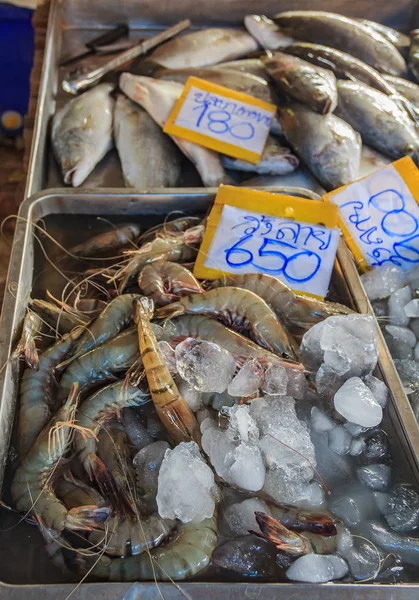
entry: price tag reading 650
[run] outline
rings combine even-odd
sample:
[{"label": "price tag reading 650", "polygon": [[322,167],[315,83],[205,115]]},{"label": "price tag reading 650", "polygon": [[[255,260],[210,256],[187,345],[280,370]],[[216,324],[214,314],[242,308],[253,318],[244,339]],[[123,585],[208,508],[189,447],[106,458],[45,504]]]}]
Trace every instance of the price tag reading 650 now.
[{"label": "price tag reading 650", "polygon": [[276,112],[275,106],[248,95],[225,88],[194,77],[190,77],[164,128],[164,132],[202,145],[222,153],[254,163],[258,162],[263,151],[270,128],[272,118]]}]

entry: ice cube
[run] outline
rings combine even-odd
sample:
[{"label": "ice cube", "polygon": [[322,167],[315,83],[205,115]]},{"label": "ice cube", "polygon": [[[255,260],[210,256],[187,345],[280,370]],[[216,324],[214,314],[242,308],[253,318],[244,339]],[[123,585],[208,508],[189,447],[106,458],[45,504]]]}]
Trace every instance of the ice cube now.
[{"label": "ice cube", "polygon": [[353,460],[347,455],[342,456],[332,452],[328,446],[328,433],[318,434],[312,430],[311,438],[315,447],[315,452],[317,464],[317,470],[320,475],[327,484],[330,489],[334,489],[348,481],[349,479],[353,479]]},{"label": "ice cube", "polygon": [[397,358],[394,362],[399,375],[401,380],[404,387],[408,388],[413,391],[419,388],[419,362],[412,360],[407,359],[403,360],[397,360]]},{"label": "ice cube", "polygon": [[229,395],[246,398],[256,396],[263,380],[263,375],[259,364],[256,359],[249,359],[243,366],[227,387]]},{"label": "ice cube", "polygon": [[352,535],[348,528],[343,525],[339,524],[336,527],[337,532],[336,536],[336,546],[338,554],[344,557],[350,550],[353,546],[354,543]]},{"label": "ice cube", "polygon": [[306,378],[304,372],[296,369],[287,369],[288,382],[287,391],[287,395],[292,397],[298,400],[303,400],[307,394],[308,388],[308,383]]},{"label": "ice cube", "polygon": [[205,417],[200,423],[200,427],[201,433],[205,433],[204,432],[206,429],[216,427],[216,425],[214,421],[211,417]]},{"label": "ice cube", "polygon": [[412,318],[409,323],[409,327],[413,332],[418,340],[419,336],[419,318]]},{"label": "ice cube", "polygon": [[385,514],[388,511],[389,507],[390,494],[386,492],[380,492],[376,491],[378,492],[373,492],[373,495],[375,499],[378,509],[381,514]]},{"label": "ice cube", "polygon": [[[287,471],[274,465],[267,470],[263,489],[263,493],[279,504],[285,504],[293,506],[297,506],[304,497],[309,497],[312,492],[308,490],[307,481],[299,472],[298,469],[287,469]],[[271,509],[275,517],[274,507],[271,507]]]},{"label": "ice cube", "polygon": [[386,406],[388,398],[388,389],[385,383],[372,375],[368,375],[364,378],[364,382],[371,391],[379,405],[383,408]]},{"label": "ice cube", "polygon": [[336,372],[330,365],[323,363],[318,370],[315,377],[315,383],[317,392],[320,398],[325,401],[331,400],[342,385],[345,379],[345,378],[337,374]]},{"label": "ice cube", "polygon": [[218,476],[227,481],[229,474],[229,469],[233,460],[231,457],[235,449],[235,444],[229,440],[225,432],[221,430],[214,424],[208,424],[202,433],[201,443],[204,451],[208,456],[211,464],[214,468]]},{"label": "ice cube", "polygon": [[377,463],[388,464],[391,460],[388,438],[386,433],[382,430],[374,430],[364,435],[365,447],[359,455],[356,462],[363,466]]},{"label": "ice cube", "polygon": [[176,360],[175,356],[175,352],[168,342],[164,341],[159,341],[158,344],[166,364],[171,374],[176,374],[177,372]]},{"label": "ice cube", "polygon": [[317,370],[323,361],[324,353],[323,349],[321,347],[320,343],[324,327],[327,319],[316,324],[307,331],[303,336],[300,348],[300,355],[302,363],[309,369],[314,371]]},{"label": "ice cube", "polygon": [[365,385],[361,379],[357,377],[352,377],[343,384],[334,397],[334,404],[336,411],[349,421],[367,427],[373,427],[377,425],[381,422],[383,416],[382,407],[378,404],[369,388]]},{"label": "ice cube", "polygon": [[413,356],[412,348],[408,343],[402,340],[397,339],[384,330],[383,335],[391,355],[395,359],[411,359]]},{"label": "ice cube", "polygon": [[210,410],[206,408],[202,408],[197,412],[196,417],[199,424],[200,424],[206,419],[212,419],[213,415],[213,414]]},{"label": "ice cube", "polygon": [[177,519],[185,523],[192,522],[199,522],[214,515],[215,502],[219,497],[219,492],[214,480],[213,472],[201,456],[199,446],[194,442],[181,442],[172,450],[167,450],[160,468],[158,479],[157,506],[160,516],[164,518]]},{"label": "ice cube", "polygon": [[202,408],[203,404],[202,398],[202,394],[187,381],[178,376],[176,379],[176,382],[181,396],[182,396],[193,412],[196,412]]},{"label": "ice cube", "polygon": [[144,425],[141,423],[139,414],[135,408],[126,408],[122,410],[122,420],[126,434],[132,447],[138,450],[150,444],[154,441]]},{"label": "ice cube", "polygon": [[269,507],[261,500],[257,498],[250,498],[241,502],[230,505],[224,512],[224,517],[233,533],[237,535],[247,535],[250,529],[257,532],[260,531],[259,527],[255,518],[255,512],[262,512],[270,515],[271,513]]},{"label": "ice cube", "polygon": [[412,348],[414,348],[416,344],[416,337],[413,332],[409,328],[396,326],[392,325],[387,325],[386,328],[387,332],[398,342],[403,342],[407,344]]},{"label": "ice cube", "polygon": [[415,489],[411,486],[406,484],[398,484],[391,492],[386,513],[385,514],[385,519],[393,531],[402,532],[416,531],[419,527],[419,496]]},{"label": "ice cube", "polygon": [[368,428],[362,426],[354,423],[349,422],[348,420],[344,425],[344,426],[348,431],[352,437],[355,437],[360,435],[368,430]]},{"label": "ice cube", "polygon": [[354,545],[348,552],[345,557],[351,573],[355,580],[367,580],[371,578],[374,579],[381,566],[381,557],[376,547],[369,542],[364,542],[360,541],[358,545]]},{"label": "ice cube", "polygon": [[328,555],[308,554],[298,558],[285,573],[289,580],[310,583],[322,583],[343,578],[348,572],[348,565],[342,558],[334,555]]},{"label": "ice cube", "polygon": [[397,326],[406,326],[409,322],[409,316],[406,312],[404,307],[412,300],[412,293],[408,285],[393,292],[389,298],[388,303],[389,315],[391,324]]},{"label": "ice cube", "polygon": [[395,291],[403,287],[406,281],[404,272],[401,268],[389,263],[386,263],[360,276],[369,299],[372,300],[386,298]]},{"label": "ice cube", "polygon": [[226,461],[232,462],[228,472],[227,481],[236,486],[245,490],[254,491],[260,490],[263,486],[265,479],[265,468],[261,453],[258,447],[242,443],[236,448],[226,457]]},{"label": "ice cube", "polygon": [[419,554],[417,548],[417,538],[408,536],[404,534],[397,534],[385,528],[378,522],[375,521],[366,523],[366,535],[377,545],[385,551],[389,553],[396,553],[406,564],[411,565],[417,568],[419,565]]},{"label": "ice cube", "polygon": [[211,342],[188,338],[177,345],[175,351],[177,367],[179,374],[194,387],[199,391],[208,392],[216,392],[220,393],[226,390],[228,385],[233,377],[236,367],[236,363],[234,358],[230,352]]},{"label": "ice cube", "polygon": [[417,361],[419,361],[419,343],[417,343],[414,349],[414,359]]},{"label": "ice cube", "polygon": [[411,317],[412,318],[418,318],[419,316],[419,299],[411,299],[409,302],[404,305],[404,311],[407,318]]},{"label": "ice cube", "polygon": [[348,527],[353,527],[357,526],[368,518],[372,518],[376,516],[377,512],[376,505],[371,490],[363,486],[352,483],[345,486],[334,492],[329,501],[329,509]]},{"label": "ice cube", "polygon": [[336,426],[328,432],[328,438],[329,448],[334,452],[340,455],[348,454],[350,447],[352,438],[348,432],[344,427],[340,426]]},{"label": "ice cube", "polygon": [[349,454],[352,456],[358,456],[364,449],[366,445],[365,440],[361,438],[353,438],[351,442],[351,445],[349,450]]},{"label": "ice cube", "polygon": [[316,432],[321,433],[328,431],[332,429],[336,426],[336,423],[321,410],[314,405],[311,410],[311,426]]},{"label": "ice cube", "polygon": [[169,444],[165,441],[157,441],[141,449],[134,457],[133,462],[136,478],[137,489],[140,496],[147,504],[148,508],[153,511],[157,510],[156,498],[158,487],[158,477],[160,468],[166,452],[169,448]]},{"label": "ice cube", "polygon": [[255,443],[259,440],[259,430],[255,420],[250,413],[250,407],[247,405],[236,405],[228,409],[229,415],[229,436],[232,440]]},{"label": "ice cube", "polygon": [[267,394],[277,396],[275,395],[285,396],[287,392],[288,383],[288,379],[286,369],[282,366],[278,364],[274,364],[269,366],[265,373],[263,388],[263,391]]},{"label": "ice cube", "polygon": [[373,464],[358,468],[357,473],[359,480],[372,490],[376,491],[385,491],[389,487],[391,475],[391,470],[388,465],[380,464]]},{"label": "ice cube", "polygon": [[316,510],[321,508],[325,508],[326,504],[326,498],[325,493],[321,485],[317,481],[313,481],[302,489],[300,493],[300,497],[292,504],[302,509],[311,510]]}]

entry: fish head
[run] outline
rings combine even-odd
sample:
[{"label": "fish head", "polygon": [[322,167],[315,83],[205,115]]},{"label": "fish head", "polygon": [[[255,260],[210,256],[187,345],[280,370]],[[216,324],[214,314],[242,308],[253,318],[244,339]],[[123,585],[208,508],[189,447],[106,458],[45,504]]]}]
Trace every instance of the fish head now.
[{"label": "fish head", "polygon": [[280,27],[267,17],[263,15],[253,15],[247,15],[244,19],[244,23],[247,30],[258,42],[265,50],[274,50],[285,47],[293,43],[294,39],[286,35],[281,31]]}]

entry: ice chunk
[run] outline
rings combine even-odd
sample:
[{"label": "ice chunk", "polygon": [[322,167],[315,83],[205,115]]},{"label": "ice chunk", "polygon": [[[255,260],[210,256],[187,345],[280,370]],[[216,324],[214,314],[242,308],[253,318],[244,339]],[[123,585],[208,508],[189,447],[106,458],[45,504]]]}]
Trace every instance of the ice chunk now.
[{"label": "ice chunk", "polygon": [[359,480],[372,490],[379,491],[385,491],[389,487],[391,475],[391,470],[388,465],[380,464],[373,464],[358,468],[357,473]]},{"label": "ice chunk", "polygon": [[200,424],[205,420],[208,419],[212,419],[213,414],[210,410],[206,408],[202,408],[197,412],[196,417],[198,421],[199,425]]},{"label": "ice chunk", "polygon": [[200,423],[200,427],[201,433],[204,433],[206,429],[215,427],[216,425],[214,421],[211,417],[205,417]]},{"label": "ice chunk", "polygon": [[154,441],[147,429],[141,422],[139,414],[135,408],[126,408],[122,410],[122,421],[124,425],[125,431],[129,440],[130,444],[134,449],[138,450],[150,444]]},{"label": "ice chunk", "polygon": [[297,506],[306,496],[307,500],[313,491],[308,490],[307,481],[299,473],[297,469],[292,470],[287,469],[286,473],[282,468],[273,465],[266,471],[265,483],[263,488],[263,492],[272,498],[276,503],[283,504]]},{"label": "ice chunk", "polygon": [[164,341],[159,341],[158,344],[161,351],[166,364],[171,374],[176,374],[177,372],[176,360],[175,356],[175,352],[168,342]]},{"label": "ice chunk", "polygon": [[323,363],[318,370],[315,377],[316,390],[320,398],[325,401],[331,400],[342,385],[345,379],[340,375],[329,365]]},{"label": "ice chunk", "polygon": [[202,433],[201,443],[204,451],[207,455],[218,476],[227,481],[229,474],[229,469],[232,463],[232,454],[235,449],[235,444],[229,440],[225,432],[219,429],[218,428],[215,423],[206,423],[206,427]]},{"label": "ice chunk", "polygon": [[323,583],[334,580],[343,578],[348,572],[348,565],[342,558],[334,555],[328,555],[308,554],[297,559],[286,572],[286,576],[292,581],[306,582],[311,583]]},{"label": "ice chunk", "polygon": [[296,369],[287,369],[288,382],[287,391],[287,395],[292,397],[298,400],[303,400],[307,394],[308,388],[308,383],[306,378],[304,372]]},{"label": "ice chunk", "polygon": [[361,485],[352,483],[342,487],[332,495],[329,501],[329,509],[349,527],[355,527],[364,521],[369,518],[374,518],[378,513],[371,490]]},{"label": "ice chunk", "polygon": [[326,498],[325,493],[321,485],[317,481],[313,481],[302,489],[300,493],[300,497],[292,503],[296,506],[300,508],[310,510],[314,510],[326,507]]},{"label": "ice chunk", "polygon": [[334,452],[341,455],[347,454],[349,451],[351,443],[351,436],[345,428],[341,426],[336,426],[328,432],[329,448]]},{"label": "ice chunk", "polygon": [[229,409],[229,436],[232,440],[255,443],[259,440],[259,430],[255,420],[250,413],[250,407],[247,405],[235,405]]},{"label": "ice chunk", "polygon": [[386,263],[381,266],[377,267],[361,276],[361,280],[364,286],[364,288],[370,300],[374,300],[388,297],[391,294],[405,285],[405,274],[401,268],[389,263]]},{"label": "ice chunk", "polygon": [[395,359],[408,359],[412,358],[413,354],[411,346],[406,342],[402,340],[397,339],[384,330],[383,333],[385,340],[391,355]]},{"label": "ice chunk", "polygon": [[398,484],[392,491],[389,498],[387,510],[385,513],[385,519],[393,531],[402,532],[416,531],[419,527],[419,496],[415,489],[411,486],[406,484]]},{"label": "ice chunk", "polygon": [[165,453],[169,448],[169,444],[165,441],[157,441],[141,449],[134,457],[133,462],[136,478],[137,489],[140,496],[147,504],[148,508],[153,511],[157,510],[156,498],[158,487],[158,477],[160,468],[164,458]]},{"label": "ice chunk", "polygon": [[185,523],[192,522],[199,522],[206,518],[212,517],[215,509],[215,502],[219,496],[219,492],[214,480],[213,472],[201,456],[199,446],[194,442],[181,442],[172,450],[167,450],[160,468],[158,479],[157,504],[159,513],[163,518],[178,519]]},{"label": "ice chunk", "polygon": [[378,491],[373,493],[378,509],[381,514],[385,514],[389,509],[389,506],[390,494],[385,492],[378,492]]},{"label": "ice chunk", "polygon": [[305,333],[302,339],[300,350],[301,360],[306,367],[313,370],[317,370],[323,361],[324,353],[323,349],[321,347],[320,343],[322,335],[327,319],[316,324]]},{"label": "ice chunk", "polygon": [[230,352],[211,342],[188,338],[177,345],[175,351],[177,367],[179,374],[195,388],[200,391],[207,392],[216,392],[220,393],[226,390],[228,385],[233,377],[236,367],[236,363],[234,358]]},{"label": "ice chunk", "polygon": [[367,427],[373,427],[377,425],[381,422],[383,416],[382,407],[378,404],[369,388],[365,385],[361,379],[357,377],[352,377],[343,384],[334,397],[334,404],[336,411],[349,421]]},{"label": "ice chunk", "polygon": [[387,325],[386,328],[387,332],[398,342],[403,342],[407,344],[412,348],[414,348],[416,344],[416,337],[413,332],[409,328],[396,326],[392,325]]},{"label": "ice chunk", "polygon": [[352,437],[355,437],[360,435],[368,430],[368,428],[362,426],[354,423],[349,422],[348,420],[344,425],[344,426],[348,431]]},{"label": "ice chunk", "polygon": [[203,405],[202,394],[187,381],[183,379],[179,376],[176,380],[180,394],[185,400],[193,412],[196,412],[201,409]]},{"label": "ice chunk", "polygon": [[353,478],[353,460],[347,455],[342,456],[332,452],[328,446],[328,433],[318,434],[312,430],[311,437],[314,444],[317,463],[317,470],[329,488],[334,490],[337,487],[345,483],[349,480]]},{"label": "ice chunk", "polygon": [[311,426],[316,432],[321,433],[328,431],[332,429],[336,426],[336,423],[322,411],[318,407],[313,406],[311,410]]},{"label": "ice chunk", "polygon": [[242,443],[225,458],[228,462],[232,461],[227,477],[227,481],[232,484],[245,490],[254,491],[260,490],[263,486],[265,479],[265,468],[262,457],[261,452],[258,447]]},{"label": "ice chunk", "polygon": [[263,374],[260,366],[255,359],[251,359],[246,362],[233,379],[228,386],[228,393],[232,396],[234,396],[246,398],[255,396],[261,386],[263,379]]},{"label": "ice chunk", "polygon": [[383,408],[386,406],[388,398],[388,389],[385,383],[372,375],[368,375],[364,378],[364,382],[371,391],[379,405]]},{"label": "ice chunk", "polygon": [[366,534],[373,542],[384,550],[389,553],[397,552],[397,555],[407,564],[417,567],[419,566],[419,555],[416,536],[412,537],[405,534],[397,534],[387,529],[381,525],[381,523],[373,521],[366,524]]},{"label": "ice chunk", "polygon": [[417,339],[419,338],[419,318],[412,318],[409,323],[409,327],[414,333]]},{"label": "ice chunk", "polygon": [[364,439],[360,438],[353,438],[351,442],[351,445],[349,450],[349,454],[352,456],[358,456],[364,449],[366,445]]},{"label": "ice chunk", "polygon": [[358,457],[357,461],[361,466],[377,463],[388,464],[391,460],[387,435],[383,430],[373,430],[364,436],[365,447]]},{"label": "ice chunk", "polygon": [[412,293],[409,286],[404,287],[399,289],[392,293],[388,301],[388,305],[390,321],[391,324],[397,326],[407,326],[409,319],[409,315],[405,311],[405,305],[408,305],[412,299]]},{"label": "ice chunk", "polygon": [[274,364],[269,366],[265,373],[263,388],[264,392],[269,395],[277,395],[284,396],[287,394],[288,380],[286,369],[282,366],[278,364]]},{"label": "ice chunk", "polygon": [[377,547],[368,542],[364,542],[360,541],[358,545],[354,545],[348,552],[345,557],[347,561],[350,571],[355,580],[367,580],[374,577],[381,566],[381,557],[377,550]]},{"label": "ice chunk", "polygon": [[353,546],[354,543],[352,535],[348,528],[343,525],[338,524],[336,527],[337,532],[336,545],[337,553],[344,557]]},{"label": "ice chunk", "polygon": [[414,357],[416,361],[419,361],[419,343],[417,343],[414,349]]},{"label": "ice chunk", "polygon": [[397,360],[397,358],[394,362],[399,375],[404,387],[411,389],[413,391],[419,388],[419,362],[412,360],[407,359],[405,360]]},{"label": "ice chunk", "polygon": [[405,314],[408,318],[410,317],[415,318],[419,317],[419,299],[412,299],[407,303],[405,304],[404,309]]},{"label": "ice chunk", "polygon": [[271,513],[269,507],[261,500],[257,498],[251,498],[241,502],[230,505],[224,513],[225,519],[233,533],[237,535],[247,535],[250,529],[257,532],[260,531],[255,516],[255,512],[262,512],[270,515]]}]

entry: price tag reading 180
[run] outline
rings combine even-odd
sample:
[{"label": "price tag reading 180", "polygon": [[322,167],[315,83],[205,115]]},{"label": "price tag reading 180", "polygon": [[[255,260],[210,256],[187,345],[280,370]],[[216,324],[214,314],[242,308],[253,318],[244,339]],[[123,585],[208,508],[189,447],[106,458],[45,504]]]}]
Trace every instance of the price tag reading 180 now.
[{"label": "price tag reading 180", "polygon": [[270,130],[271,121],[276,112],[275,106],[253,97],[194,77],[190,77],[164,128],[164,132],[199,144],[219,152],[254,163],[259,162],[262,153]]}]

